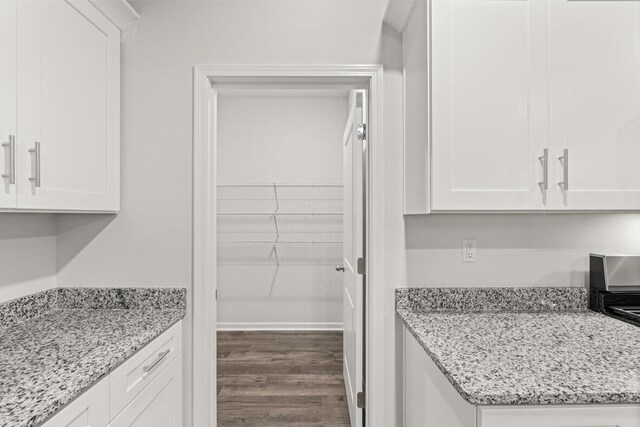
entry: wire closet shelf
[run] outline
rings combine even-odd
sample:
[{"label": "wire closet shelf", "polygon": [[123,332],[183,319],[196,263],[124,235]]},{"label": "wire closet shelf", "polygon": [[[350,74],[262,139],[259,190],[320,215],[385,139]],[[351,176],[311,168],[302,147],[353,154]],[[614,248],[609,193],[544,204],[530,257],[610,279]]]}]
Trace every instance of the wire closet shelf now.
[{"label": "wire closet shelf", "polygon": [[218,262],[224,265],[262,264],[269,265],[336,265],[342,262],[343,236],[343,185],[309,184],[274,184],[245,184],[221,185],[217,186]]}]

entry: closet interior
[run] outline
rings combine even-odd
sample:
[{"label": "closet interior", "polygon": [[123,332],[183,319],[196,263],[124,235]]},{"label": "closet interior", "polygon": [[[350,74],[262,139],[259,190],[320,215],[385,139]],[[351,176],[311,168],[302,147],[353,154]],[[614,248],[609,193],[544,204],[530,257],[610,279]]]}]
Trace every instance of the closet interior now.
[{"label": "closet interior", "polygon": [[218,425],[271,422],[283,425],[310,421],[348,426],[349,420],[343,375],[343,274],[335,268],[343,264],[343,135],[347,124],[349,91],[345,88],[255,87],[219,88],[216,119],[217,135],[217,233]]}]

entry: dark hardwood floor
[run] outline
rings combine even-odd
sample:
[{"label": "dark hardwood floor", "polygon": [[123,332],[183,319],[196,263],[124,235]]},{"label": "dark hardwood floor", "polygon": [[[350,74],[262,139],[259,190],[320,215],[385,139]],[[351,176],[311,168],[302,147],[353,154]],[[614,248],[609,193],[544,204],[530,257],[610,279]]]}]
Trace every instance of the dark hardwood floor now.
[{"label": "dark hardwood floor", "polygon": [[342,332],[218,332],[217,365],[217,380],[218,426],[223,427],[237,426],[284,427],[303,426],[350,427],[342,370]]}]

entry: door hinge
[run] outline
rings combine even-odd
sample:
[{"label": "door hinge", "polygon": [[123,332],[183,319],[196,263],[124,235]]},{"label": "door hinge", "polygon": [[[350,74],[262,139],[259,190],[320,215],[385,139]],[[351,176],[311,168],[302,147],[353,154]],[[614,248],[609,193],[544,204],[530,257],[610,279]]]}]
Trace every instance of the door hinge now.
[{"label": "door hinge", "polygon": [[367,136],[367,133],[366,124],[359,124],[357,128],[357,139],[363,141],[361,140],[365,140]]},{"label": "door hinge", "polygon": [[357,408],[361,408],[361,409],[365,408],[365,392],[358,392],[356,396],[356,400]]},{"label": "door hinge", "polygon": [[366,273],[366,263],[365,258],[361,258],[361,257],[357,259],[357,273],[363,275]]}]

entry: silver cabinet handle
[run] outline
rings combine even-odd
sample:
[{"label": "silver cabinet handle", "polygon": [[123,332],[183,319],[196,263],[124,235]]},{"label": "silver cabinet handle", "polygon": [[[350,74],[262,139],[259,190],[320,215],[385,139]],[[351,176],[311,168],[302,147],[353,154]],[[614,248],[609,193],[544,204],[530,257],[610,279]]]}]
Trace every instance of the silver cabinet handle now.
[{"label": "silver cabinet handle", "polygon": [[345,266],[343,265],[339,266],[337,266],[335,267],[336,271],[340,272],[344,272],[345,270]]},{"label": "silver cabinet handle", "polygon": [[7,173],[2,174],[2,178],[8,178],[11,185],[15,184],[15,135],[9,135],[9,141],[1,144],[3,148],[8,148],[9,152],[9,165]]},{"label": "silver cabinet handle", "polygon": [[159,353],[158,353],[157,357],[151,364],[143,366],[143,370],[144,374],[148,374],[151,371],[163,361],[170,352],[172,350],[168,349],[163,352]]},{"label": "silver cabinet handle", "polygon": [[560,187],[565,191],[569,189],[569,149],[564,149],[562,156],[557,159],[562,163],[563,167],[563,181],[559,183]]},{"label": "silver cabinet handle", "polygon": [[548,190],[548,148],[543,149],[543,155],[537,158],[540,162],[543,169],[543,181],[542,181],[538,183],[543,190]]},{"label": "silver cabinet handle", "polygon": [[41,186],[41,178],[40,155],[40,142],[35,142],[34,147],[28,150],[30,154],[35,154],[35,172],[34,176],[27,178],[34,184],[36,188]]}]

